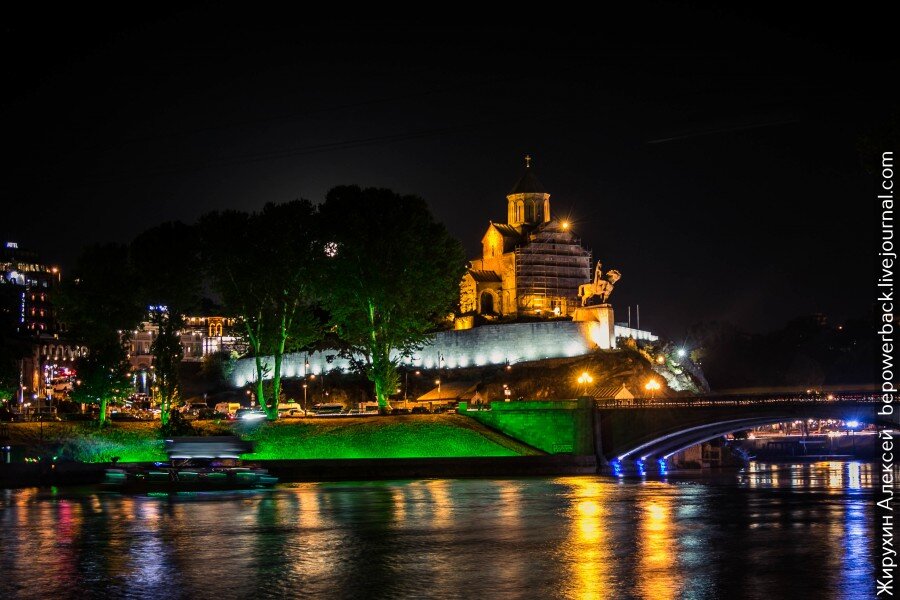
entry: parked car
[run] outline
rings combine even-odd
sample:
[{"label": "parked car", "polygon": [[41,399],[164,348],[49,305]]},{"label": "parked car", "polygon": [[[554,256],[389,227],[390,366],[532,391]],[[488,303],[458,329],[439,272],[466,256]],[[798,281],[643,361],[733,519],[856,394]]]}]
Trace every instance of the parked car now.
[{"label": "parked car", "polygon": [[201,402],[195,402],[185,406],[181,409],[182,415],[187,416],[197,417],[201,414],[199,413],[209,410],[208,404]]},{"label": "parked car", "polygon": [[237,420],[244,421],[254,421],[261,420],[266,418],[266,413],[260,409],[252,408],[241,408],[236,412],[235,417]]},{"label": "parked car", "polygon": [[215,405],[215,411],[221,413],[228,415],[234,415],[241,407],[240,403],[234,402],[220,402]]},{"label": "parked car", "polygon": [[227,419],[229,415],[225,413],[217,411],[211,408],[207,408],[198,410],[196,417],[199,420]]}]

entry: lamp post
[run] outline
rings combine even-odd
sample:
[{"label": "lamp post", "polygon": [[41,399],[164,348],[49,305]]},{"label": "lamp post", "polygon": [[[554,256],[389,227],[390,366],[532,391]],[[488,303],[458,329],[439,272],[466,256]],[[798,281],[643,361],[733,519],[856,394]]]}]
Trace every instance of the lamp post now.
[{"label": "lamp post", "polygon": [[307,392],[308,384],[304,382],[302,388],[303,386],[304,396],[304,402],[303,406],[304,410],[304,414],[306,417],[307,413]]},{"label": "lamp post", "polygon": [[[409,369],[406,369],[405,372],[404,398],[404,408],[408,408],[408,402],[409,380]],[[413,375],[417,376],[420,375],[420,371],[416,370]]]},{"label": "lamp post", "polygon": [[440,402],[442,397],[441,390],[441,380],[436,378],[435,383],[438,387],[438,391],[439,395],[438,398],[438,402]]},{"label": "lamp post", "polygon": [[656,391],[660,389],[660,383],[654,379],[650,379],[645,386],[645,388],[650,394],[650,400],[654,399],[654,395]]}]

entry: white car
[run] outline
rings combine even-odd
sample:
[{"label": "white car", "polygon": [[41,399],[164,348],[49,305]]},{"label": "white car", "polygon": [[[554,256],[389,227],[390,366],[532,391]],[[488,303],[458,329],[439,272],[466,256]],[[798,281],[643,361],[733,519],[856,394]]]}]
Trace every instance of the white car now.
[{"label": "white car", "polygon": [[266,414],[263,410],[242,408],[238,410],[234,418],[241,421],[256,421],[261,420],[266,418]]},{"label": "white car", "polygon": [[298,408],[292,408],[288,409],[279,411],[279,418],[300,418],[304,416],[303,410]]}]

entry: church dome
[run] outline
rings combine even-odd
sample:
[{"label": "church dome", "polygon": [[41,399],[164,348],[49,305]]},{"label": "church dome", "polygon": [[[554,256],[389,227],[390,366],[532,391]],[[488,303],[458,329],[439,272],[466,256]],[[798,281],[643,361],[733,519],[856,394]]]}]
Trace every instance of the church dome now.
[{"label": "church dome", "polygon": [[539,194],[545,194],[546,192],[544,188],[528,164],[524,173],[509,193],[509,195],[524,194],[530,194],[534,193]]}]

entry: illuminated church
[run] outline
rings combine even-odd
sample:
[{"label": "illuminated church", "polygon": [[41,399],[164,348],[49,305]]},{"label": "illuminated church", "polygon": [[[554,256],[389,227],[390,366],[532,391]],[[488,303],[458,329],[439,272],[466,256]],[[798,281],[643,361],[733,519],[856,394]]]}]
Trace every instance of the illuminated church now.
[{"label": "illuminated church", "polygon": [[[591,252],[581,246],[580,240],[574,236],[567,221],[551,218],[550,197],[531,169],[531,158],[526,156],[526,170],[507,196],[507,223],[490,222],[482,241],[482,256],[471,261],[461,283],[460,308],[463,316],[478,314],[490,319],[526,316],[549,317],[572,316],[579,305],[579,286],[591,280]],[[457,328],[470,327],[471,319],[457,321]]]}]

